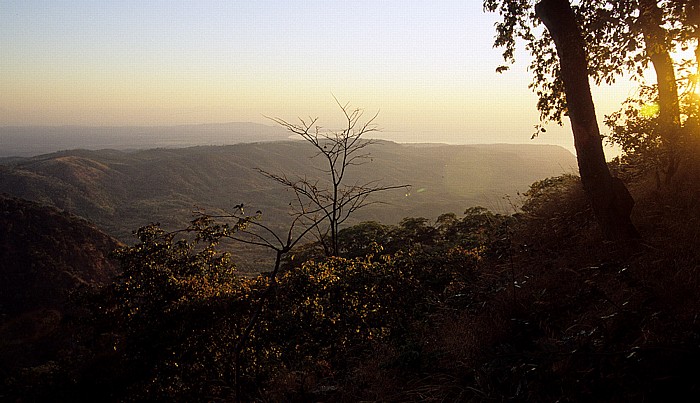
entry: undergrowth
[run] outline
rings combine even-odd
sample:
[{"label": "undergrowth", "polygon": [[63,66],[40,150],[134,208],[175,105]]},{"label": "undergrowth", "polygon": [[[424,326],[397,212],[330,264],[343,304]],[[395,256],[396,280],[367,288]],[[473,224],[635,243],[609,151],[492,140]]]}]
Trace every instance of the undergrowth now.
[{"label": "undergrowth", "polygon": [[653,181],[637,180],[629,185],[637,202],[633,218],[643,240],[625,244],[605,242],[600,236],[577,177],[569,175],[533,183],[521,213],[505,217],[480,208],[469,208],[462,216],[443,214],[434,225],[424,218],[410,218],[395,226],[367,222],[341,231],[342,257],[323,258],[317,245],[307,245],[292,252],[253,328],[237,363],[231,351],[271,287],[269,276],[237,276],[230,255],[219,252],[216,239],[178,238],[155,227],[141,229],[141,243],[118,252],[125,272],[113,286],[79,301],[94,310],[72,322],[73,349],[42,366],[19,369],[5,380],[5,396],[44,401],[50,397],[73,400],[286,401],[441,401],[689,401],[700,393],[700,302],[697,297],[700,286],[700,188],[697,171],[688,169],[672,187],[657,189]]},{"label": "undergrowth", "polygon": [[606,243],[601,239],[577,178],[565,176],[535,183],[529,195],[529,200],[511,233],[509,254],[493,257],[482,263],[479,278],[469,285],[470,290],[481,290],[475,306],[436,315],[433,320],[437,325],[420,339],[423,355],[437,357],[424,371],[414,374],[380,371],[385,354],[377,354],[364,362],[354,385],[363,385],[363,393],[355,392],[364,399],[383,401],[693,401],[700,392],[700,372],[696,363],[700,357],[700,302],[697,297],[700,286],[700,253],[698,240],[700,211],[700,187],[695,180],[677,183],[673,189],[657,189],[650,183],[637,183],[632,186],[637,202],[634,219],[643,235],[641,243],[625,244]]}]

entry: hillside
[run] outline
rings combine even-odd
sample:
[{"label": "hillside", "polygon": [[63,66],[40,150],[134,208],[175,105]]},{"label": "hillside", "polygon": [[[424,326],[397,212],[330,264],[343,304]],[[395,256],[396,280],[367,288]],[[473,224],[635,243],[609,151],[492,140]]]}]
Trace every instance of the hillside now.
[{"label": "hillside", "polygon": [[[288,221],[287,210],[291,197],[283,188],[261,175],[255,168],[290,175],[317,177],[319,165],[310,146],[303,142],[289,141],[220,146],[132,151],[102,150],[98,151],[74,150],[14,160],[0,167],[0,192],[58,207],[86,218],[120,240],[129,240],[132,230],[157,220],[167,228],[181,227],[190,219],[192,210],[202,209],[215,213],[243,202],[255,210],[262,210],[267,223],[284,223]],[[354,168],[348,183],[376,180],[385,185],[410,184],[412,188],[409,194],[402,191],[386,192],[380,196],[383,203],[358,211],[354,222],[371,219],[393,224],[408,216],[423,216],[433,219],[445,211],[461,212],[469,206],[482,205],[496,211],[510,211],[502,196],[509,195],[517,202],[517,192],[524,192],[534,180],[576,170],[575,157],[565,149],[555,146],[513,145],[407,145],[379,141],[370,147],[372,162]]]},{"label": "hillside", "polygon": [[113,281],[118,272],[117,264],[108,255],[120,244],[84,220],[53,208],[22,200],[0,196],[0,298],[0,400],[3,400],[2,388],[7,386],[11,379],[4,376],[19,368],[50,365],[50,359],[55,359],[59,351],[71,348],[71,317],[76,308],[72,298],[78,290],[91,292]]},{"label": "hillside", "polygon": [[116,264],[108,258],[109,253],[118,246],[118,242],[84,220],[56,209],[19,199],[0,196],[0,254],[0,317],[7,317],[33,310],[61,308],[65,303],[69,293],[81,286],[97,287],[109,283],[117,273]]},{"label": "hillside", "polygon": [[[488,401],[695,401],[700,387],[697,361],[700,357],[698,302],[700,254],[697,248],[700,170],[685,175],[675,189],[654,190],[653,179],[629,183],[637,204],[633,218],[643,238],[641,242],[611,243],[602,240],[577,177],[568,175],[536,183],[521,214],[501,215],[474,208],[461,215],[443,215],[436,225],[421,219],[405,220],[396,226],[368,222],[341,231],[345,254],[330,258],[297,259],[271,284],[268,273],[253,277],[238,277],[226,257],[194,241],[168,237],[151,228],[138,243],[117,253],[125,271],[112,285],[91,299],[94,316],[75,325],[76,341],[48,363],[9,371],[0,397],[31,400],[100,401],[200,400],[287,401],[477,402]],[[266,307],[239,358],[234,352],[237,341],[261,303]]]}]

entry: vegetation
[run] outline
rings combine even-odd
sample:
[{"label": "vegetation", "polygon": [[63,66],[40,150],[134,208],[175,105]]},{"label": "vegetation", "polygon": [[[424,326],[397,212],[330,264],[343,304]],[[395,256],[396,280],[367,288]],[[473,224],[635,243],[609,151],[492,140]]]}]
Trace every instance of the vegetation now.
[{"label": "vegetation", "polygon": [[[638,95],[628,98],[619,110],[605,117],[605,124],[611,129],[607,137],[608,142],[619,147],[623,151],[618,161],[625,169],[625,174],[638,177],[653,173],[657,188],[670,184],[663,179],[668,177],[665,169],[668,159],[668,151],[662,139],[663,130],[659,120],[660,116],[654,93],[653,87],[642,86]],[[678,146],[674,155],[674,159],[679,167],[691,165],[695,157],[694,152],[697,147],[700,117],[698,107],[699,98],[694,81],[684,81],[680,101],[680,130],[678,138]]]},{"label": "vegetation", "polygon": [[[697,27],[700,20],[697,4],[692,0],[666,1],[655,2],[644,0],[624,1],[596,0],[587,2],[573,1],[560,1],[569,4],[576,17],[585,45],[586,58],[590,67],[588,73],[595,84],[612,83],[623,75],[636,80],[642,80],[645,68],[651,63],[661,80],[670,79],[675,80],[675,72],[662,65],[671,61],[670,54],[677,49],[697,46]],[[537,27],[541,22],[534,11],[534,2],[528,1],[494,0],[484,0],[483,4],[486,11],[499,13],[503,20],[497,24],[497,35],[494,45],[504,48],[503,55],[506,64],[498,68],[499,73],[505,71],[513,61],[518,40],[524,41],[526,50],[532,55],[530,70],[534,73],[531,87],[539,97],[537,107],[544,122],[560,122],[567,111],[564,88],[561,79],[562,69],[552,37],[546,34],[537,35]],[[670,89],[669,99],[673,103],[674,92]],[[675,86],[674,81],[667,84]]]},{"label": "vegetation", "polygon": [[[70,211],[95,223],[109,234],[124,242],[134,242],[133,230],[156,220],[167,230],[187,227],[193,210],[204,210],[211,214],[223,214],[238,204],[253,205],[264,212],[264,221],[282,232],[287,229],[281,224],[287,222],[291,191],[273,181],[265,180],[255,168],[260,167],[274,173],[283,173],[290,177],[319,177],[319,169],[325,168],[312,145],[301,140],[227,146],[140,150],[129,152],[109,150],[94,151],[75,150],[24,159],[8,165],[0,165],[0,192]],[[465,205],[484,205],[498,212],[502,195],[525,191],[534,180],[574,171],[575,159],[569,151],[557,146],[515,145],[406,145],[378,141],[364,149],[374,157],[372,163],[353,167],[347,172],[346,185],[380,180],[386,184],[412,183],[413,191],[407,196],[403,191],[385,192],[380,197],[383,204],[368,205],[349,218],[348,226],[371,219],[394,225],[407,216],[423,215],[433,217],[447,211],[461,211]],[[240,270],[258,271],[266,266],[256,263],[260,250],[238,250],[250,264],[242,266]]]},{"label": "vegetation", "polygon": [[[497,26],[496,46],[505,48],[503,58],[512,64],[517,40],[522,39],[533,58],[530,68],[533,73],[532,87],[540,98],[537,105],[543,123],[554,121],[560,123],[563,115],[568,115],[571,121],[582,182],[602,230],[609,239],[627,239],[637,237],[637,232],[629,219],[633,202],[622,182],[612,177],[605,163],[600,135],[588,82],[590,76],[598,85],[602,82],[610,83],[623,74],[639,80],[650,62],[658,79],[653,91],[658,108],[654,118],[656,129],[652,131],[657,142],[657,169],[663,172],[666,183],[670,183],[680,164],[684,140],[690,133],[682,127],[676,69],[671,53],[680,48],[687,48],[694,44],[700,55],[697,1],[661,1],[644,0],[624,2],[603,0],[590,2],[579,2],[567,0],[544,0],[536,2],[503,0],[484,0],[484,10],[498,13],[504,18]],[[636,132],[615,127],[617,118],[613,115],[613,141],[629,148],[635,141],[625,139]],[[690,74],[685,77],[695,83],[698,75]],[[536,28],[541,22],[547,30],[541,33]],[[497,71],[504,71],[508,66],[501,66]],[[684,61],[679,65],[686,65],[693,61]]]},{"label": "vegetation", "polygon": [[[345,169],[359,160],[366,143],[356,142],[369,126],[352,131],[362,114],[345,111],[349,129],[333,136],[311,131],[314,123],[286,127],[303,135],[327,161],[331,191],[314,189],[318,182],[267,174],[294,191],[299,208],[285,234],[278,231],[258,212],[247,216],[241,203],[231,212],[198,214],[185,228],[173,231],[154,223],[137,231],[135,245],[119,247],[113,255],[122,268],[115,279],[99,289],[72,285],[64,316],[50,308],[0,322],[0,357],[3,361],[0,396],[3,400],[120,401],[635,401],[693,400],[700,389],[699,267],[700,174],[697,96],[679,96],[679,122],[664,116],[663,82],[646,94],[659,102],[659,112],[643,113],[646,102],[628,102],[626,111],[606,118],[614,133],[609,138],[623,146],[623,158],[596,171],[597,156],[579,155],[582,178],[569,174],[535,181],[523,195],[522,207],[507,215],[472,206],[461,215],[443,212],[435,222],[422,217],[407,217],[394,225],[370,220],[339,228],[345,217],[364,202],[365,189],[384,190],[370,184],[342,189]],[[601,145],[587,75],[606,80],[633,66],[628,56],[642,49],[631,42],[643,38],[645,54],[652,63],[669,51],[659,34],[681,43],[697,31],[693,2],[598,2],[600,14],[565,0],[542,0],[531,13],[530,2],[486,0],[484,5],[503,14],[497,44],[505,45],[507,59],[518,34],[532,45],[540,42],[529,29],[536,17],[542,20],[553,41],[540,55],[553,56],[538,67],[563,79],[561,89],[568,99],[545,97],[544,107],[571,115],[577,145],[581,154]],[[56,212],[38,214],[18,201],[3,202],[3,224],[21,241],[38,238],[43,217],[55,217]],[[229,241],[265,247],[276,255],[270,271],[252,275],[237,271]],[[587,65],[586,54],[598,48],[589,44],[595,31],[590,18],[602,16],[602,39],[625,37],[630,51]],[[75,168],[54,173],[86,185],[94,177],[120,178],[108,164],[63,156],[61,162]],[[615,208],[628,187],[637,204],[618,211],[636,225],[635,233],[596,231],[604,208]],[[633,7],[640,25],[621,28],[618,13],[625,4]],[[322,222],[330,223],[331,253],[323,229],[317,242],[301,242]],[[22,250],[12,236],[0,240],[11,260]],[[71,236],[87,251],[94,247],[79,224]],[[42,269],[58,265],[46,251],[32,255]],[[659,186],[659,169],[674,179],[669,186]],[[603,207],[597,185],[614,194]],[[33,161],[48,171],[56,166]],[[17,314],[3,307],[4,316]],[[668,23],[659,25],[659,13]]]},{"label": "vegetation", "polygon": [[85,305],[76,304],[75,296],[80,293],[92,294],[111,283],[120,271],[118,263],[108,258],[111,252],[121,244],[83,219],[52,207],[0,195],[0,304],[0,400],[13,400],[7,396],[30,396],[37,385],[45,392],[58,383],[61,389],[70,388],[65,381],[71,376],[67,371],[59,371],[57,360],[76,358],[75,339],[79,331],[75,325],[75,319],[85,314]]},{"label": "vegetation", "polygon": [[[682,193],[660,192],[638,180],[630,184],[638,201],[634,218],[644,238],[644,244],[599,248],[601,240],[578,177],[566,176],[537,181],[526,194],[522,213],[501,216],[482,208],[469,208],[463,215],[443,214],[434,223],[424,218],[407,218],[397,225],[366,222],[339,231],[339,257],[325,257],[321,244],[307,244],[294,249],[280,270],[274,291],[270,292],[271,272],[249,277],[238,273],[214,228],[220,223],[196,218],[186,230],[168,233],[155,225],[138,230],[139,242],[115,253],[123,270],[116,282],[98,294],[87,294],[81,302],[94,308],[71,321],[74,347],[51,360],[4,373],[3,396],[29,399],[118,400],[198,400],[342,401],[625,400],[684,399],[697,391],[700,328],[694,318],[699,308],[695,295],[700,283],[698,250],[693,247],[700,210],[697,199],[700,170],[695,170]],[[266,302],[237,361],[233,351],[264,298]]]},{"label": "vegetation", "polygon": [[595,215],[605,237],[611,240],[628,240],[638,238],[638,233],[630,218],[634,202],[623,182],[611,175],[605,160],[600,133],[588,79],[588,61],[586,57],[585,43],[574,13],[567,0],[543,0],[535,5],[535,14],[543,23],[554,41],[561,68],[561,77],[566,97],[566,106],[572,129],[582,184],[588,196]]},{"label": "vegetation", "polygon": [[[443,219],[439,228],[427,225],[426,219],[406,219],[399,227],[386,226],[384,236],[401,237],[388,243],[385,251],[379,238],[357,246],[373,252],[362,255],[352,248],[347,248],[347,255],[306,261],[295,267],[288,267],[277,281],[272,272],[251,278],[236,276],[228,254],[217,251],[216,245],[226,231],[198,217],[187,230],[168,234],[155,225],[138,230],[139,243],[115,252],[124,270],[117,281],[96,299],[93,334],[109,335],[110,343],[94,353],[105,357],[101,364],[110,368],[104,378],[84,380],[98,384],[80,385],[80,390],[103,394],[125,390],[126,394],[114,398],[145,399],[163,399],[232,398],[236,389],[250,400],[263,384],[275,385],[294,374],[327,371],[342,373],[349,369],[353,359],[369,352],[373,346],[386,342],[404,349],[415,341],[416,331],[429,323],[429,317],[444,301],[465,299],[459,293],[475,275],[478,262],[489,253],[483,245],[498,234],[511,219],[492,214],[483,209],[471,209],[463,219]],[[238,386],[234,384],[234,347],[257,309],[259,301],[266,298],[273,280],[278,283],[245,345]],[[367,225],[343,230],[343,240]],[[292,394],[306,394],[304,382]]]}]

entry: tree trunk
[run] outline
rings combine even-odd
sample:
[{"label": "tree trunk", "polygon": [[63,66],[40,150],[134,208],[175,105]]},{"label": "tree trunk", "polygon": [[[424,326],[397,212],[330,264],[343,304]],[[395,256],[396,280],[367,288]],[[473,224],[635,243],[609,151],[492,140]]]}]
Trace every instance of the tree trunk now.
[{"label": "tree trunk", "polygon": [[606,239],[613,240],[626,240],[639,237],[630,219],[630,215],[634,202],[624,184],[618,179],[612,177],[606,163],[588,79],[585,44],[568,0],[542,0],[535,7],[536,16],[544,23],[555,43],[560,63],[560,72],[565,91],[568,115],[571,122],[581,179],[585,191],[590,201],[596,218]]},{"label": "tree trunk", "polygon": [[665,155],[665,164],[664,171],[666,183],[670,182],[678,167],[679,162],[678,158],[679,138],[681,133],[680,110],[675,72],[672,60],[670,56],[665,30],[663,26],[662,10],[658,6],[656,0],[640,0],[640,19],[646,52],[652,63],[657,77],[659,113],[658,119],[661,132],[661,138]]}]

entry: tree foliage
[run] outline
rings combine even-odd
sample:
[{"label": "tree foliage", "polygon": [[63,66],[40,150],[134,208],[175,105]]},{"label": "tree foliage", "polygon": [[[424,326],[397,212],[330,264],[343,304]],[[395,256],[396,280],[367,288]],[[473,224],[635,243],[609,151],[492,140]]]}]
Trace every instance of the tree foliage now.
[{"label": "tree foliage", "polygon": [[[637,176],[649,173],[654,173],[657,179],[657,187],[660,187],[664,163],[668,160],[667,149],[663,144],[662,135],[662,129],[659,122],[659,109],[655,90],[653,86],[641,86],[637,95],[629,98],[623,103],[620,109],[606,116],[604,122],[610,130],[606,137],[607,142],[620,148],[622,154],[618,160],[628,175]],[[700,141],[700,128],[697,124],[700,120],[700,98],[696,92],[690,80],[684,79],[680,101],[681,135],[679,136],[678,153],[679,162],[683,163],[695,158],[693,143]]]},{"label": "tree foliage", "polygon": [[227,394],[218,387],[231,378],[232,359],[222,352],[231,348],[241,327],[234,318],[249,309],[245,304],[240,305],[229,302],[241,300],[245,288],[237,275],[230,254],[218,250],[216,241],[192,227],[182,231],[166,232],[157,225],[151,225],[137,230],[139,243],[130,247],[123,247],[115,252],[123,271],[113,286],[105,291],[102,304],[103,324],[114,336],[113,348],[117,356],[115,383],[123,382],[132,388],[133,398],[150,400],[156,398],[178,399],[187,396]]},{"label": "tree foliage", "polygon": [[[668,50],[677,47],[688,47],[693,40],[697,40],[697,7],[693,0],[663,1],[658,3],[658,9],[645,11],[648,1],[644,0],[624,1],[595,0],[591,1],[572,1],[571,5],[583,34],[589,67],[589,76],[597,84],[614,82],[623,75],[639,81],[651,60],[651,48],[646,46],[644,35],[651,28],[661,29],[662,45]],[[559,123],[567,111],[559,63],[553,41],[534,13],[534,2],[529,0],[483,0],[484,11],[499,13],[503,19],[496,24],[495,47],[503,48],[504,64],[496,70],[503,73],[515,60],[515,53],[518,42],[522,41],[526,50],[532,58],[529,69],[534,77],[530,86],[539,98],[537,106],[543,122],[553,121]],[[650,15],[653,19],[643,19],[643,15]]]},{"label": "tree foliage", "polygon": [[[688,113],[687,87],[695,95],[700,71],[700,9],[696,0],[637,0],[629,1],[594,0],[590,1],[572,1],[571,6],[584,38],[588,64],[588,76],[598,85],[605,83],[610,84],[623,77],[642,82],[648,67],[652,67],[656,75],[656,83],[645,88],[643,97],[626,102],[621,111],[608,116],[606,120],[613,132],[609,140],[623,148],[628,160],[634,160],[638,167],[654,168],[659,178],[658,183],[670,183],[678,169],[689,158],[685,147],[695,134],[693,119],[686,128],[683,115]],[[521,39],[532,58],[529,68],[534,75],[530,86],[537,95],[541,121],[534,136],[544,131],[543,124],[550,121],[561,123],[562,116],[569,114],[559,60],[549,33],[540,29],[533,2],[525,0],[484,0],[484,10],[501,14],[503,20],[496,25],[497,31],[495,46],[504,48],[503,57],[507,64],[496,69],[503,72],[514,59],[516,44]],[[651,120],[647,112],[632,106],[640,101],[654,103],[658,109]],[[696,57],[685,60],[674,60],[676,51],[694,48]]]}]

